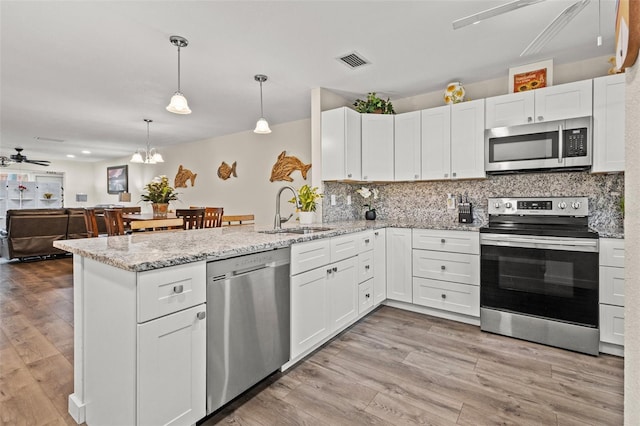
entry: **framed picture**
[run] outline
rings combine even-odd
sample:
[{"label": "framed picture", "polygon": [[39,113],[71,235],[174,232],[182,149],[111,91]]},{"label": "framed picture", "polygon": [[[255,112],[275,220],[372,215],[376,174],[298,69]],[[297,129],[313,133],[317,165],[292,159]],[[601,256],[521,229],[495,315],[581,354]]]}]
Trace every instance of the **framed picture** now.
[{"label": "framed picture", "polygon": [[128,192],[128,165],[122,165],[120,166],[115,166],[107,167],[107,192],[110,194],[118,194],[124,192]]},{"label": "framed picture", "polygon": [[521,92],[546,87],[552,86],[553,78],[553,60],[548,60],[512,68],[509,69],[509,93]]}]

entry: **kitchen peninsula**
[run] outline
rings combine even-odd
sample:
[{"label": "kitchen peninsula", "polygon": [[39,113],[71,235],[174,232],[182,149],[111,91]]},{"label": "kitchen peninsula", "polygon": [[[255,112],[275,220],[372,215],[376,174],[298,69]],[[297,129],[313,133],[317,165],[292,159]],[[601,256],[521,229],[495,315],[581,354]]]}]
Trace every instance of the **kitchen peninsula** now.
[{"label": "kitchen peninsula", "polygon": [[207,262],[268,250],[283,248],[299,243],[388,227],[478,230],[478,225],[460,225],[456,223],[396,223],[380,221],[350,221],[329,223],[330,230],[306,234],[270,234],[258,232],[262,229],[254,225],[185,231],[172,231],[80,240],[56,241],[55,247],[74,253],[74,393],[69,398],[69,411],[76,421],[90,424],[191,424],[205,416],[205,327],[206,267]]}]

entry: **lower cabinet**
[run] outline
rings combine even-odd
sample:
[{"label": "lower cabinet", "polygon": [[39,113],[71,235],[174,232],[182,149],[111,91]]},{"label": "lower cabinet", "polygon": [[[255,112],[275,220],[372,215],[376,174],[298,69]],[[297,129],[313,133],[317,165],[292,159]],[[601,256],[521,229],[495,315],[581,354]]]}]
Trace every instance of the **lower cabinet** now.
[{"label": "lower cabinet", "polygon": [[329,319],[328,282],[329,268],[323,267],[299,274],[291,277],[291,360],[321,342],[329,333]]},{"label": "lower cabinet", "polygon": [[413,299],[412,290],[412,258],[411,254],[412,246],[412,233],[411,229],[405,228],[387,228],[386,245],[387,260],[386,258],[387,296],[388,299],[411,303]]},{"label": "lower cabinet", "polygon": [[377,305],[383,302],[387,297],[387,287],[386,264],[387,260],[386,247],[386,229],[381,229],[373,232],[374,246],[374,253],[373,262],[374,266],[373,289],[373,304]]},{"label": "lower cabinet", "polygon": [[413,303],[419,305],[435,308],[446,311],[459,313],[476,317],[480,315],[479,309],[480,301],[480,290],[479,286],[466,284],[414,277],[413,282]]},{"label": "lower cabinet", "polygon": [[600,312],[600,351],[620,355],[623,350],[624,342],[624,288],[625,284],[624,275],[624,239],[617,239],[600,238],[599,255],[599,290]]}]

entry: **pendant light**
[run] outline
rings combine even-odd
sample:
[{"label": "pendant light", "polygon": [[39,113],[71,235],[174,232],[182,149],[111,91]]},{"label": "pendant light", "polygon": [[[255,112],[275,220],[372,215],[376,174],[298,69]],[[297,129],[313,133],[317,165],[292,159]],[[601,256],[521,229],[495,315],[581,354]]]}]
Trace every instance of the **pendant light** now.
[{"label": "pendant light", "polygon": [[170,36],[170,42],[175,46],[177,46],[178,50],[178,90],[174,94],[171,99],[170,104],[166,107],[167,111],[178,114],[189,114],[192,112],[189,108],[187,101],[180,89],[180,48],[188,46],[188,41],[186,38],[179,36]]},{"label": "pendant light", "polygon": [[260,83],[260,97],[261,115],[259,119],[256,124],[254,131],[254,133],[261,134],[268,134],[272,132],[267,121],[264,117],[263,110],[263,100],[262,83],[267,81],[268,77],[265,75],[259,74],[254,76],[254,79]]},{"label": "pendant light", "polygon": [[151,164],[161,163],[164,162],[163,157],[157,152],[155,148],[150,148],[149,129],[150,123],[154,121],[150,119],[144,119],[147,125],[147,138],[146,151],[144,151],[144,159],[140,150],[136,150],[131,159],[130,162],[134,163]]}]

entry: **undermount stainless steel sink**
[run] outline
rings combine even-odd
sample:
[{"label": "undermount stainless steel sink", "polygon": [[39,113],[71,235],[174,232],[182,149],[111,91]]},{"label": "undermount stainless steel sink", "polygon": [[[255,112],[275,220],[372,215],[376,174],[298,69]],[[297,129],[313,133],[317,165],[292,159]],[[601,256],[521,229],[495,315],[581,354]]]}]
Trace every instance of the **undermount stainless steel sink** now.
[{"label": "undermount stainless steel sink", "polygon": [[259,231],[260,233],[271,234],[281,234],[285,233],[300,234],[309,234],[326,231],[332,230],[332,228],[326,227],[302,227],[300,228],[291,228],[273,229],[269,230]]}]

